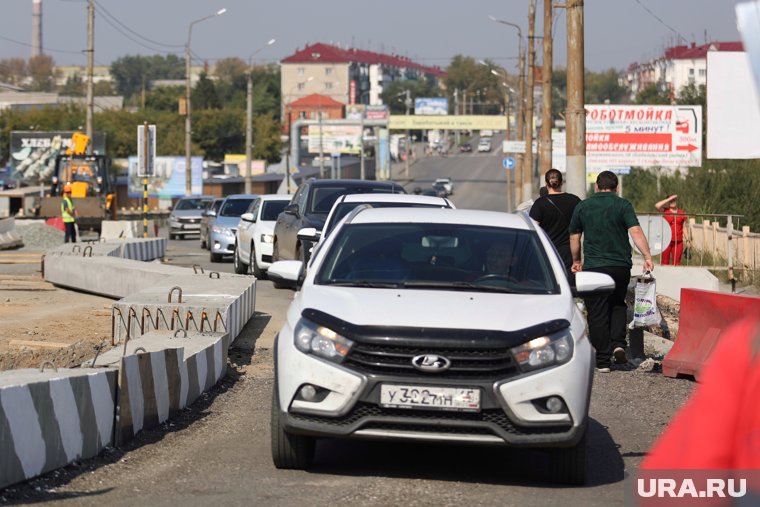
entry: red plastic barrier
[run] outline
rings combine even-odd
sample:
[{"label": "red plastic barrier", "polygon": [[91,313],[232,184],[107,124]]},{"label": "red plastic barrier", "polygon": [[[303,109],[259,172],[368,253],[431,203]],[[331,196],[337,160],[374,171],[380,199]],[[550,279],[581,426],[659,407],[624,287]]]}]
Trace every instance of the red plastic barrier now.
[{"label": "red plastic barrier", "polygon": [[55,218],[50,218],[45,220],[46,225],[53,227],[62,231],[65,231],[65,228],[64,223],[62,217],[53,217]]},{"label": "red plastic barrier", "polygon": [[712,352],[722,333],[728,326],[744,317],[752,315],[760,315],[760,297],[682,288],[678,334],[673,347],[663,361],[662,367],[664,376],[672,377],[687,375],[699,380],[700,371]]}]

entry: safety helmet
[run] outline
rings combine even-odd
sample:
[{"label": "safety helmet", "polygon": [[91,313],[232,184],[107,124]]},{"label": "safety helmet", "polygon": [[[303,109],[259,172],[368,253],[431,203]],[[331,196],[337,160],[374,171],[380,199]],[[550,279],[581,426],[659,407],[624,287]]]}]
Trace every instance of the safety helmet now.
[{"label": "safety helmet", "polygon": [[72,189],[71,185],[67,183],[67,184],[64,185],[63,190],[64,193],[69,193],[73,190]]}]

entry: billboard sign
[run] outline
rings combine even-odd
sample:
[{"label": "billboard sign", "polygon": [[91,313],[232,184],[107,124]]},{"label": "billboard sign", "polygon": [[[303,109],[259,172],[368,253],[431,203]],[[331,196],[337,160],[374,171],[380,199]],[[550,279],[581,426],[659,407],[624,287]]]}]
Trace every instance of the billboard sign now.
[{"label": "billboard sign", "polygon": [[587,167],[615,167],[628,166],[651,167],[701,167],[702,155],[702,106],[677,105],[666,106],[623,105],[586,105],[586,157]]},{"label": "billboard sign", "polygon": [[346,111],[345,115],[346,119],[360,121],[363,119],[364,115],[365,106],[361,104],[350,104],[345,107]]},{"label": "billboard sign", "polygon": [[[76,131],[10,131],[10,162],[12,176],[26,181],[43,182],[49,182],[55,169],[55,160],[58,155],[63,154],[70,145],[72,136]],[[106,135],[102,132],[95,132],[91,141],[93,153],[98,154],[105,154]]]},{"label": "billboard sign", "polygon": [[[308,130],[308,152],[311,153],[343,153],[360,154],[362,128],[358,125],[309,125]],[[322,150],[320,150],[320,138],[322,143]]]},{"label": "billboard sign", "polygon": [[385,105],[367,105],[365,108],[365,118],[368,120],[388,120],[389,114],[388,107]]},{"label": "billboard sign", "polygon": [[[149,197],[157,197],[161,199],[167,199],[185,196],[186,180],[185,173],[186,161],[184,157],[157,156],[154,161],[154,176],[149,180],[148,189]],[[131,156],[128,160],[128,197],[143,197],[143,179],[139,174],[137,156]],[[193,195],[202,195],[202,157],[191,157],[192,173],[191,187]]]},{"label": "billboard sign", "polygon": [[428,115],[424,116],[418,115],[391,115],[389,118],[389,129],[416,130],[430,130],[434,129],[441,130],[506,130],[507,123],[505,115]]},{"label": "billboard sign", "polygon": [[448,115],[448,98],[416,98],[414,112],[415,115]]}]

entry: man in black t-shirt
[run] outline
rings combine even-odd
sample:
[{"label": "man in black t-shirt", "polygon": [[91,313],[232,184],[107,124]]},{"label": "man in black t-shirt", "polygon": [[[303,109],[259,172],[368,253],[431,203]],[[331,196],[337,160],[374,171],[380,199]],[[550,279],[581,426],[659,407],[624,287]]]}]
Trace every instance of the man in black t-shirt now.
[{"label": "man in black t-shirt", "polygon": [[550,169],[545,175],[546,188],[548,189],[548,194],[537,199],[531,208],[529,215],[534,220],[544,229],[557,249],[569,274],[572,264],[572,257],[570,248],[568,227],[575,207],[581,200],[573,194],[562,192],[563,181],[562,174],[558,169]]}]

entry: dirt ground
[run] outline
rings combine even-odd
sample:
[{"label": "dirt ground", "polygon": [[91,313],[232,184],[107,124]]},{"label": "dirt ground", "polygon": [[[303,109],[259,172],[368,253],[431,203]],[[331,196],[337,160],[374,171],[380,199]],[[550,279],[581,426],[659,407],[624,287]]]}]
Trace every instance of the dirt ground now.
[{"label": "dirt ground", "polygon": [[57,367],[68,367],[77,366],[94,355],[97,346],[106,340],[110,347],[111,325],[111,299],[58,288],[46,282],[37,274],[0,274],[0,370],[39,367],[44,361],[52,361]]}]

